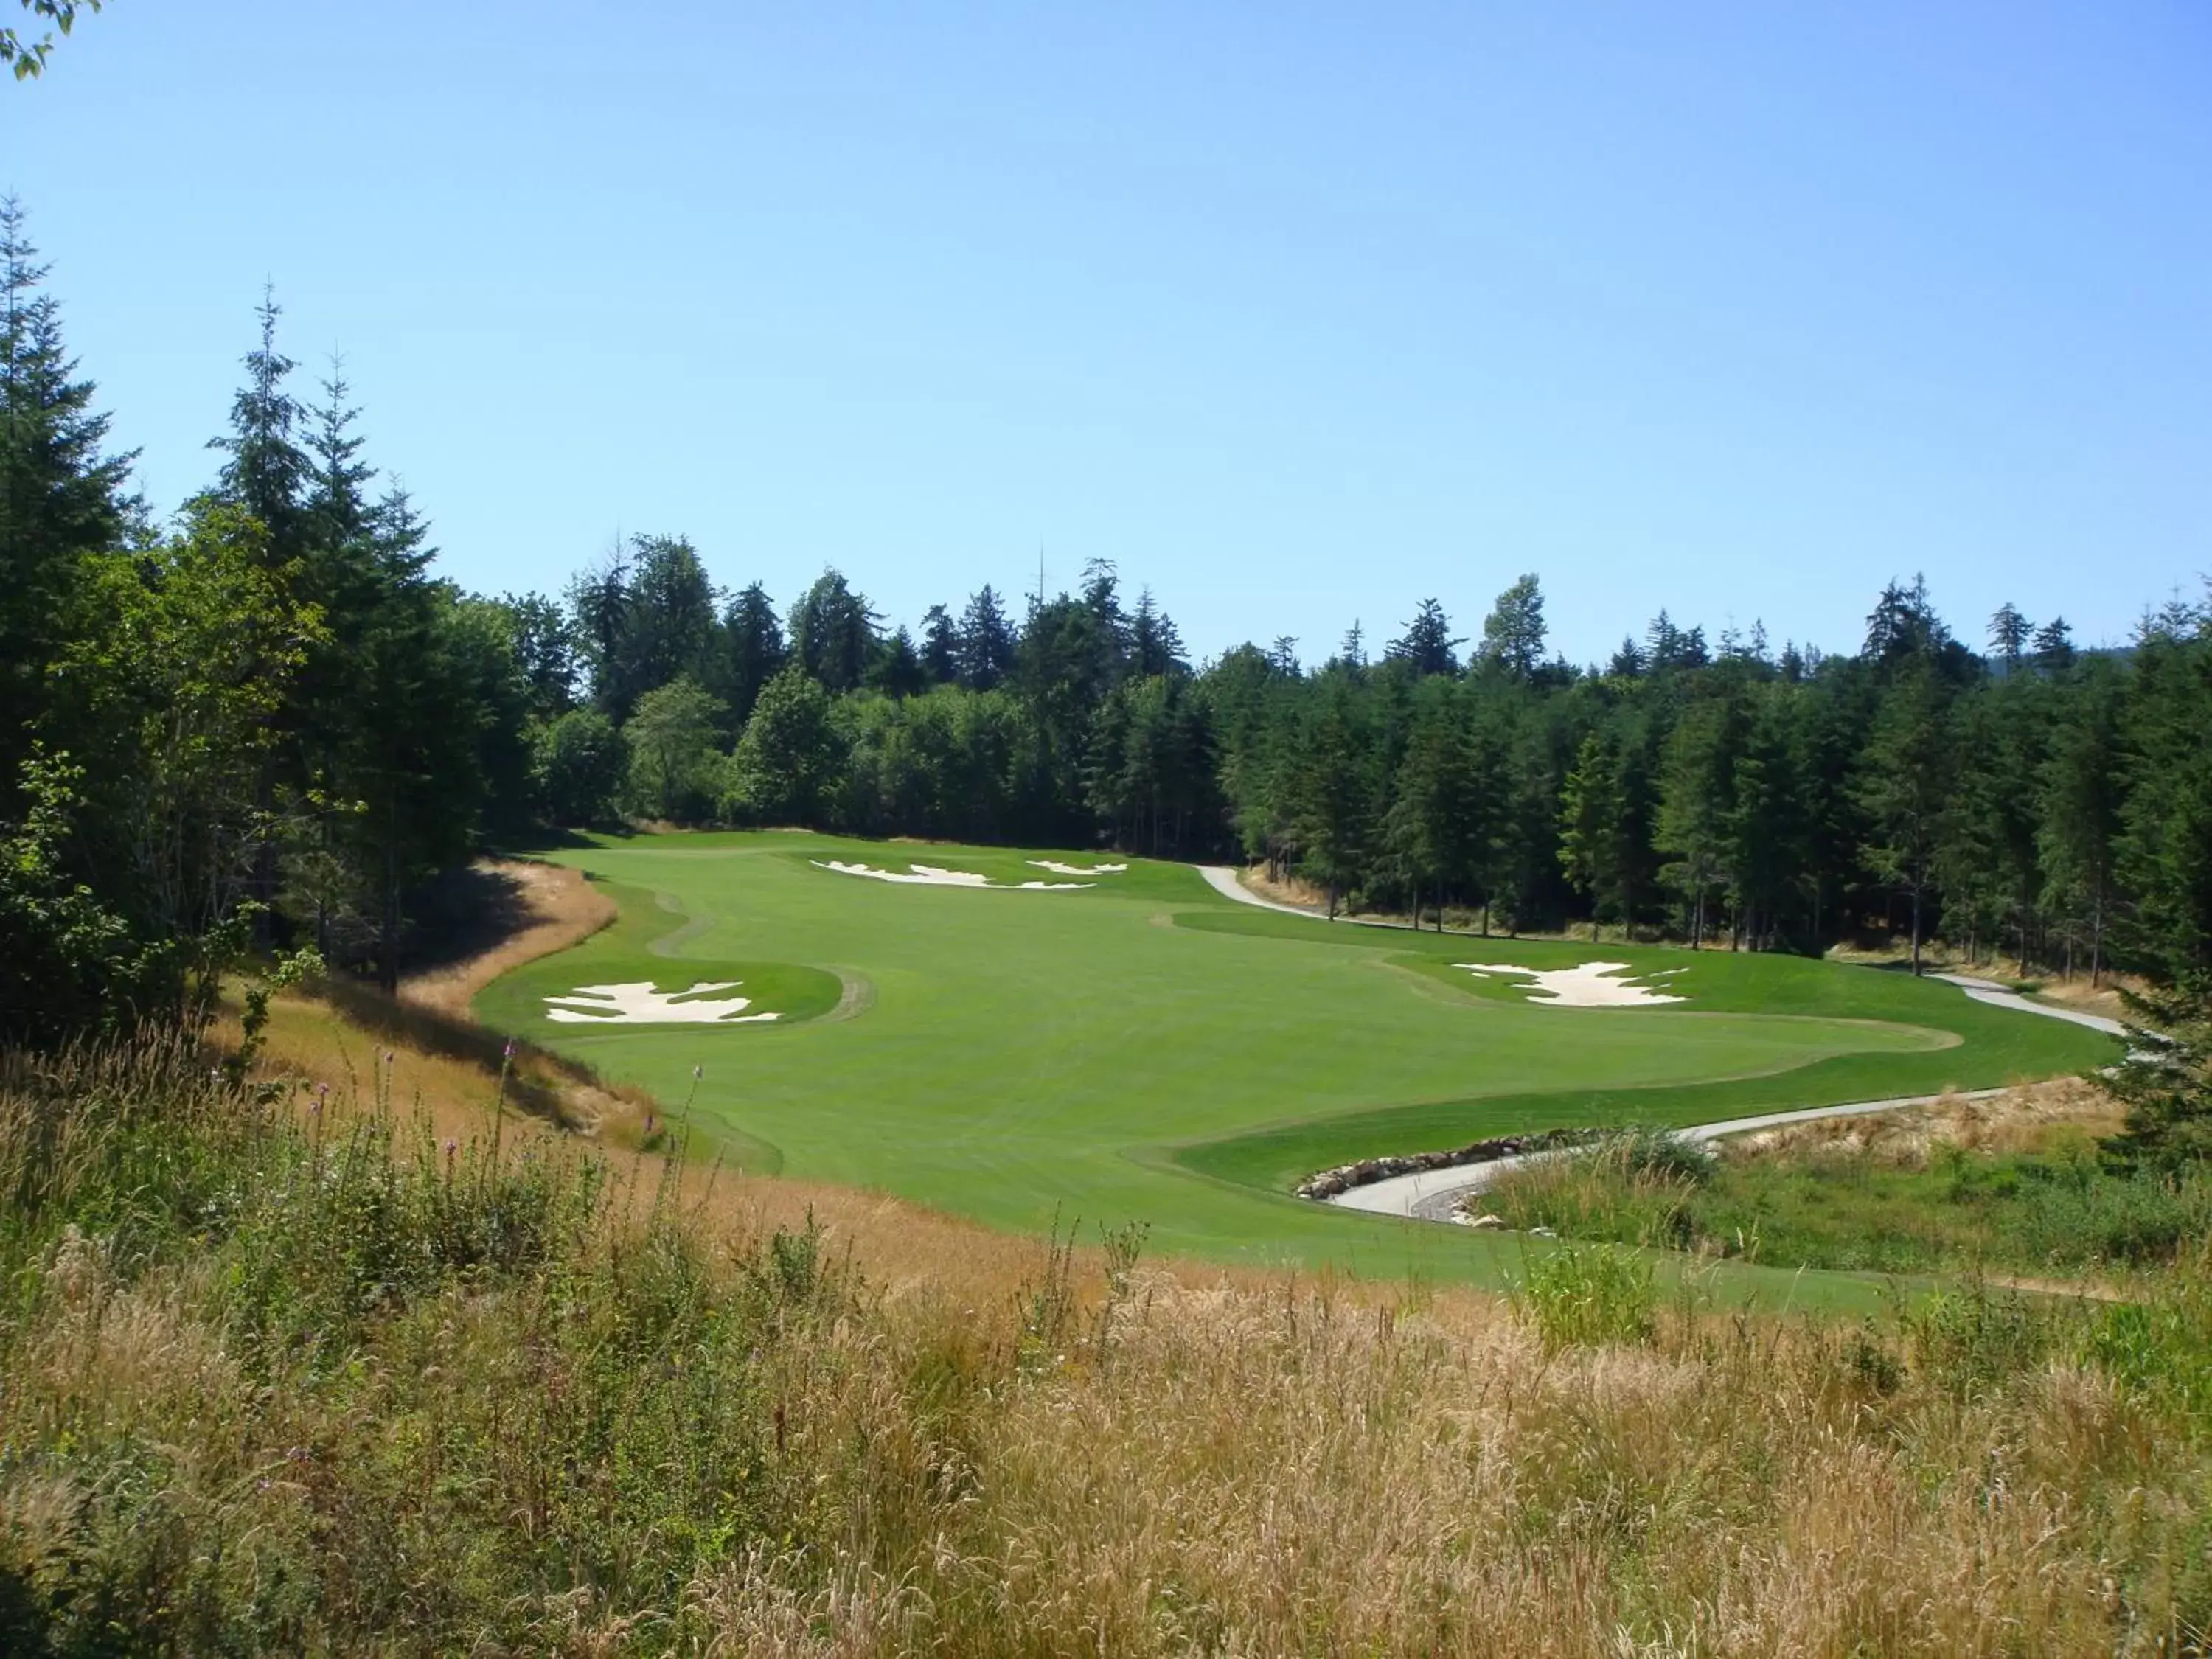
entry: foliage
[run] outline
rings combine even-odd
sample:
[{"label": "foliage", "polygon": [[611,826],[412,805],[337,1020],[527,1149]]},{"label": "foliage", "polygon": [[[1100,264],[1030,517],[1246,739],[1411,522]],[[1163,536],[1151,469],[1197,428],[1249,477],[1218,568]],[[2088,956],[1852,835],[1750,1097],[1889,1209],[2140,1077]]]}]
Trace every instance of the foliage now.
[{"label": "foliage", "polygon": [[1517,1294],[1548,1348],[1645,1342],[1654,1334],[1656,1297],[1651,1262],[1634,1251],[1601,1245],[1567,1245],[1530,1255]]},{"label": "foliage", "polygon": [[2086,1139],[2056,1136],[2039,1150],[1990,1152],[1944,1144],[1922,1157],[1893,1158],[1846,1145],[1789,1157],[1759,1154],[1711,1160],[1710,1150],[1674,1142],[1686,1164],[1647,1130],[1504,1177],[1479,1202],[1516,1228],[1547,1226],[1568,1237],[1664,1247],[1789,1267],[1906,1273],[1981,1271],[2034,1275],[2125,1273],[2175,1261],[2212,1229],[2212,1174],[2201,1168],[2175,1174],[2100,1160]]},{"label": "foliage", "polygon": [[539,806],[548,822],[560,825],[585,826],[611,821],[629,771],[630,752],[626,738],[606,715],[594,708],[568,709],[538,732],[532,777]]},{"label": "foliage", "polygon": [[2124,1131],[2106,1144],[2107,1155],[2117,1166],[2166,1175],[2212,1174],[2212,993],[2132,998],[2136,1008],[2151,1021],[2151,1029],[2136,1028],[2127,1057],[2100,1081],[2127,1109]]},{"label": "foliage", "polygon": [[722,784],[724,767],[714,741],[716,723],[723,711],[721,704],[695,681],[681,678],[643,694],[621,734],[629,758],[625,801],[640,816],[669,818],[697,818],[710,811]]},{"label": "foliage", "polygon": [[[24,38],[15,27],[0,27],[0,68],[11,68],[15,79],[27,80],[42,75],[54,41],[51,33],[32,41]],[[52,21],[64,37],[71,32],[79,10],[97,13],[105,0],[21,0],[25,9],[33,16]]]},{"label": "foliage", "polygon": [[832,721],[830,701],[823,685],[795,663],[768,682],[736,751],[725,802],[732,815],[764,823],[804,823],[819,815],[840,765],[841,734]]}]

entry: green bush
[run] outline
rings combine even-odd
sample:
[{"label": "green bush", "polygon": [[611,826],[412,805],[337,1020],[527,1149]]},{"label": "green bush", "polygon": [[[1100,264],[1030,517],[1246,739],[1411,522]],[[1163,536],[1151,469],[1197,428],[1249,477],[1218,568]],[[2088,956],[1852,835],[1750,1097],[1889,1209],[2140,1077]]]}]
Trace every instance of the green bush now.
[{"label": "green bush", "polygon": [[1646,1342],[1654,1335],[1656,1297],[1651,1262],[1632,1250],[1605,1246],[1568,1244],[1530,1256],[1516,1297],[1533,1321],[1547,1348]]}]

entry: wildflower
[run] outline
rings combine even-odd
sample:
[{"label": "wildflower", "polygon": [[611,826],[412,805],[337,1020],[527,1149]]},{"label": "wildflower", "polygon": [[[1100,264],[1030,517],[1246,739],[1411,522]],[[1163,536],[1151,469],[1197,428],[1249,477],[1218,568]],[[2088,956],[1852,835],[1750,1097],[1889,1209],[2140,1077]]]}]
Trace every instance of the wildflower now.
[{"label": "wildflower", "polygon": [[695,1081],[700,1080],[704,1073],[702,1066],[695,1064],[692,1073]]},{"label": "wildflower", "polygon": [[510,1038],[504,1043],[503,1056],[507,1059],[512,1059],[516,1052],[516,1046],[514,1041]]}]

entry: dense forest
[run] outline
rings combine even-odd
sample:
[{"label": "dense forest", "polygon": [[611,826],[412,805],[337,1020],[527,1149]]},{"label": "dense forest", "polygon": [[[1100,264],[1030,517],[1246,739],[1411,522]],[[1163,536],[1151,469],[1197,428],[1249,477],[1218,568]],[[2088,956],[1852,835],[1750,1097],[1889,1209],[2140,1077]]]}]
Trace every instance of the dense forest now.
[{"label": "dense forest", "polygon": [[424,516],[373,469],[339,365],[304,387],[267,300],[203,489],[166,521],[136,495],[92,384],[79,373],[19,205],[0,221],[0,1035],[37,1037],[204,1007],[235,963],[319,961],[392,981],[404,957],[412,900],[438,872],[559,825],[767,824],[1261,861],[1346,903],[1512,932],[1583,923],[1749,949],[1820,950],[1838,940],[1944,941],[1972,957],[2088,975],[2118,964],[2186,984],[2212,973],[2212,603],[2174,600],[2147,614],[2126,652],[2077,652],[2064,623],[1999,610],[1978,649],[1945,623],[1920,581],[1884,586],[1855,650],[1834,653],[1656,618],[1598,665],[1551,653],[1538,578],[1512,581],[1468,638],[1434,599],[1373,650],[1357,627],[1316,667],[1286,639],[1194,662],[1167,613],[1100,561],[1072,592],[947,597],[910,629],[887,622],[835,570],[782,609],[758,583],[725,590],[682,535],[629,536],[554,593],[471,595],[436,575]]}]

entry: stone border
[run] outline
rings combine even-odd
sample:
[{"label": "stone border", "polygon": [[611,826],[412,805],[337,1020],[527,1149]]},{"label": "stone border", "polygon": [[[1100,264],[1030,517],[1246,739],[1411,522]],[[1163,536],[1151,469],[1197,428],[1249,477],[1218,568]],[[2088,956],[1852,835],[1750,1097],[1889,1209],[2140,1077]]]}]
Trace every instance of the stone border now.
[{"label": "stone border", "polygon": [[1327,1203],[1353,1188],[1402,1176],[1479,1164],[1520,1156],[1588,1144],[1607,1132],[1601,1127],[1559,1128],[1489,1138],[1451,1150],[1367,1158],[1316,1173],[1293,1188],[1297,1197]]}]

